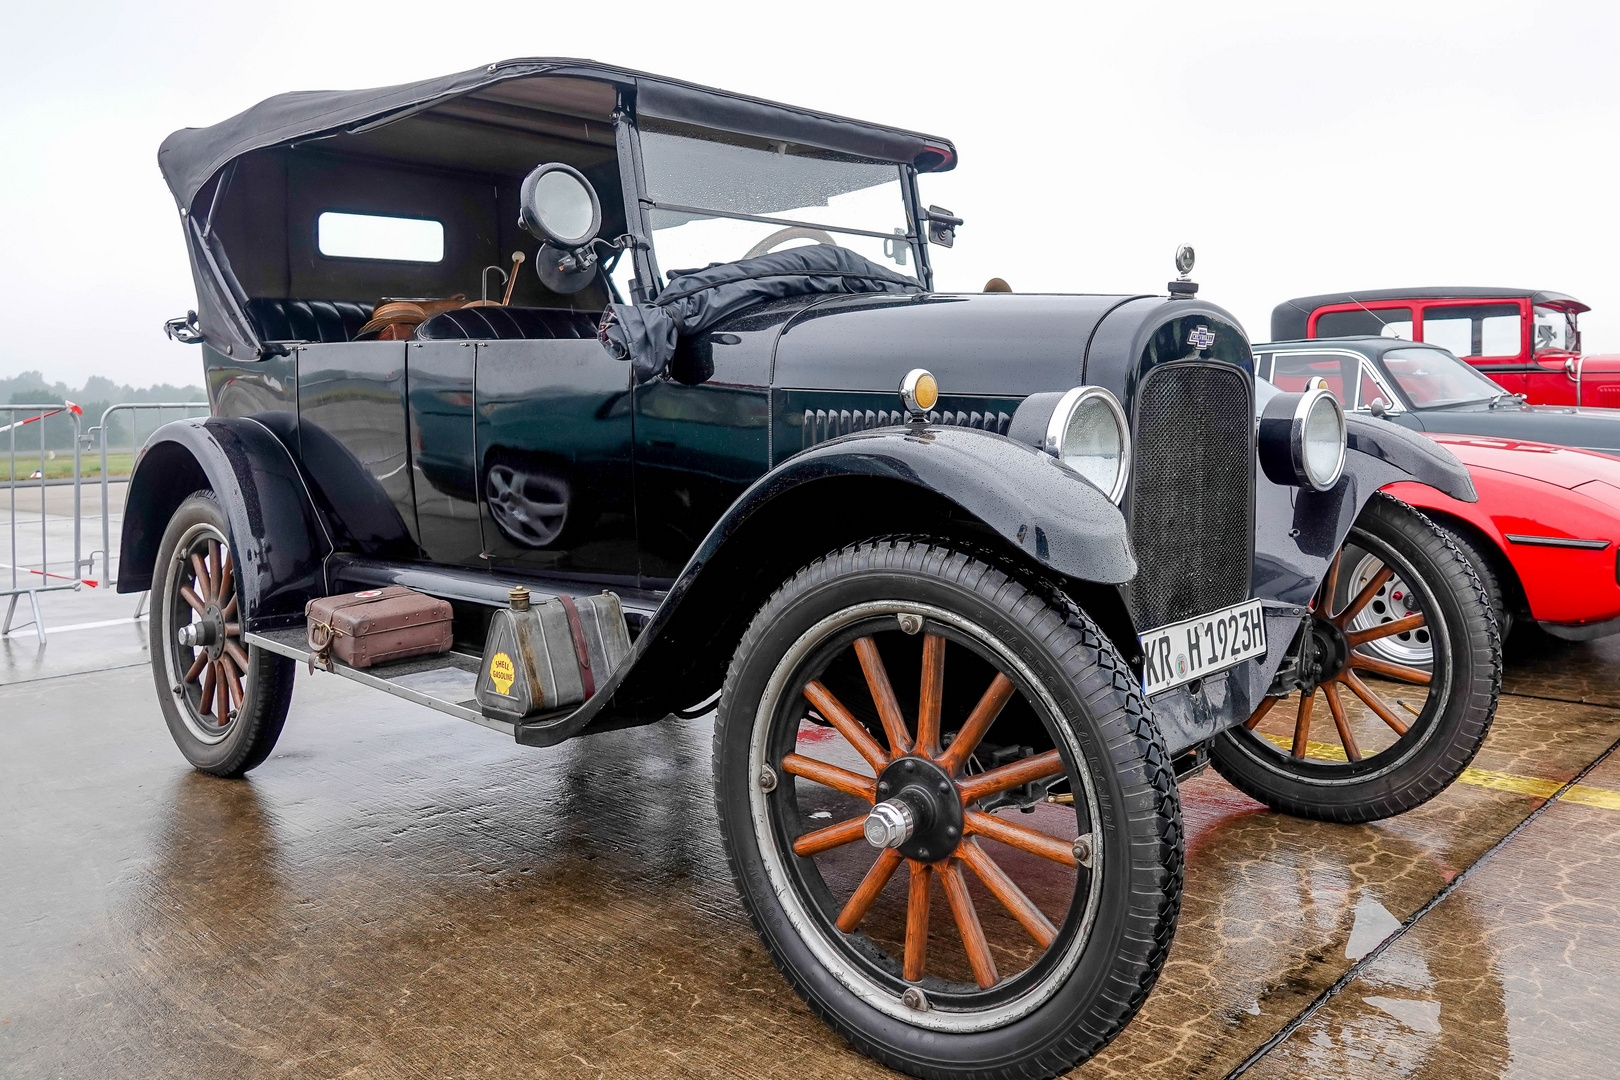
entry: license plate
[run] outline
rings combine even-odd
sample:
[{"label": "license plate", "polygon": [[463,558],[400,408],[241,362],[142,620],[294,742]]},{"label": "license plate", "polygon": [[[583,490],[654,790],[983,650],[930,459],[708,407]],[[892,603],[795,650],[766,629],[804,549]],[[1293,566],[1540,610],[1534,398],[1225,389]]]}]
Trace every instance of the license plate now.
[{"label": "license plate", "polygon": [[1143,652],[1143,688],[1145,694],[1155,694],[1262,655],[1267,651],[1261,601],[1251,601],[1153,630],[1139,637]]}]

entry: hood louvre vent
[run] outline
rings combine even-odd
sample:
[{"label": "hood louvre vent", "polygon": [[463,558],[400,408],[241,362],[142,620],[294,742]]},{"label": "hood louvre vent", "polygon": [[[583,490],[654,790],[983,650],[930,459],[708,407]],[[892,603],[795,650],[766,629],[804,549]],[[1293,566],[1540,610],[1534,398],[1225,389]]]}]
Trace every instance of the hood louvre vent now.
[{"label": "hood louvre vent", "polygon": [[[906,415],[898,410],[844,410],[807,409],[803,415],[801,449],[807,449],[826,441],[861,431],[879,428],[901,426],[907,423]],[[931,424],[972,428],[1005,435],[1011,420],[1011,414],[1002,412],[931,411],[926,420]]]}]

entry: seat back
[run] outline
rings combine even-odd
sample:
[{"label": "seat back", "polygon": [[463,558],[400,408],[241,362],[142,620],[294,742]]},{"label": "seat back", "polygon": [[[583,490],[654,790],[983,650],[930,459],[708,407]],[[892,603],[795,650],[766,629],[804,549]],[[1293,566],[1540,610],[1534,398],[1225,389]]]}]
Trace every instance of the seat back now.
[{"label": "seat back", "polygon": [[417,340],[485,340],[584,339],[596,337],[600,313],[568,309],[487,306],[455,309],[435,315],[418,326],[414,335]]},{"label": "seat back", "polygon": [[326,343],[351,341],[371,317],[373,306],[357,302],[271,298],[255,298],[248,301],[246,311],[261,341],[300,341]]}]

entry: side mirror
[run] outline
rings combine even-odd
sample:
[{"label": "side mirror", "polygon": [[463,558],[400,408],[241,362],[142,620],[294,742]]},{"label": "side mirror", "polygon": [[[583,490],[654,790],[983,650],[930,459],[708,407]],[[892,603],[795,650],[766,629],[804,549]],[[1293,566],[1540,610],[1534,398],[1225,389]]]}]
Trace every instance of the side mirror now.
[{"label": "side mirror", "polygon": [[558,161],[539,165],[524,179],[520,191],[520,226],[543,242],[535,260],[535,268],[544,285],[551,291],[566,295],[580,291],[595,279],[598,266],[592,244],[600,231],[602,220],[599,197],[590,183],[578,170]]},{"label": "side mirror", "polygon": [[963,219],[953,216],[949,211],[931,204],[924,213],[927,222],[929,243],[948,248],[954,247],[954,229],[963,224]]}]

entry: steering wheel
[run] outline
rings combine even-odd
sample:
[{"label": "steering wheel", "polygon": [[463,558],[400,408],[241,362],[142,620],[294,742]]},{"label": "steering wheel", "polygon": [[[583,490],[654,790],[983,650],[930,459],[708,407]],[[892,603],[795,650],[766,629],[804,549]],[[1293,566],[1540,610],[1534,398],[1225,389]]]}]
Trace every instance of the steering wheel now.
[{"label": "steering wheel", "polygon": [[790,240],[799,239],[811,239],[822,245],[838,247],[831,234],[821,229],[798,226],[791,226],[779,230],[767,236],[750,248],[742,258],[749,259],[766,253]]}]

